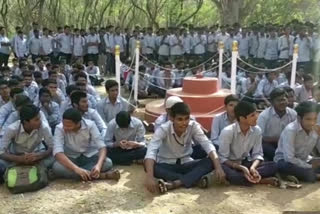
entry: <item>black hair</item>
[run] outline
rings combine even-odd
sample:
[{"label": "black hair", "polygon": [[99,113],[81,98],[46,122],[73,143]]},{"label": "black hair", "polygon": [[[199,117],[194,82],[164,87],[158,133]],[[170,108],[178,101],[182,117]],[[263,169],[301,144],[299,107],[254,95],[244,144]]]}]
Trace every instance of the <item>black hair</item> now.
[{"label": "black hair", "polygon": [[55,74],[58,75],[58,72],[54,71],[49,71],[48,73],[49,77]]},{"label": "black hair", "polygon": [[288,86],[283,87],[283,90],[285,90],[287,94],[291,92],[294,92],[295,93],[294,89]]},{"label": "black hair", "polygon": [[87,81],[87,75],[83,72],[79,72],[79,74],[78,72],[74,78],[75,82],[76,81],[80,78],[81,78],[81,77],[86,79]]},{"label": "black hair", "polygon": [[13,98],[16,94],[20,94],[24,92],[24,90],[20,88],[15,88],[11,89],[10,93],[10,97]]},{"label": "black hair", "polygon": [[277,99],[276,98],[284,95],[287,96],[287,92],[282,88],[275,88],[275,90],[274,88],[270,94],[270,98],[271,102],[275,100],[273,99]]},{"label": "black hair", "polygon": [[72,104],[77,104],[77,106],[82,98],[86,98],[87,96],[87,94],[85,92],[81,91],[75,91],[71,94],[70,99],[71,97],[71,104],[74,105]]},{"label": "black hair", "polygon": [[182,102],[180,102],[175,104],[171,107],[170,112],[170,116],[174,117],[173,118],[177,116],[178,115],[190,115],[190,109],[188,105]]},{"label": "black hair", "polygon": [[118,82],[114,80],[107,80],[105,83],[105,87],[106,91],[109,91],[109,89],[115,86],[118,86]]},{"label": "black hair", "polygon": [[0,85],[4,85],[9,86],[9,85],[8,81],[1,79],[0,81]]},{"label": "black hair", "polygon": [[30,105],[24,105],[21,109],[19,113],[21,122],[24,123],[25,121],[29,121],[34,118],[38,115],[39,115],[40,110],[41,109],[32,104],[28,104]]},{"label": "black hair", "polygon": [[302,120],[305,115],[305,114],[310,113],[318,113],[319,111],[319,105],[317,103],[310,101],[306,101],[299,103],[297,107],[295,108],[295,112],[296,111],[298,116],[299,116]]},{"label": "black hair", "polygon": [[32,72],[28,71],[26,71],[22,73],[22,76],[25,77],[31,77],[32,79]]},{"label": "black hair", "polygon": [[45,93],[49,94],[51,96],[50,90],[44,87],[40,89],[39,92],[39,98]]},{"label": "black hair", "polygon": [[19,82],[23,82],[23,78],[22,77],[17,75],[14,75],[10,78],[13,80],[17,80]]},{"label": "black hair", "polygon": [[70,85],[66,87],[66,93],[69,97],[74,91],[76,91],[80,90],[78,86],[74,85]]},{"label": "black hair", "polygon": [[224,101],[224,105],[227,105],[231,102],[239,102],[239,98],[235,95],[231,94],[232,95],[227,95],[229,96],[225,97]]},{"label": "black hair", "polygon": [[129,125],[131,121],[131,117],[129,112],[125,111],[120,111],[116,116],[115,120],[116,120],[117,125],[121,128],[128,128]]},{"label": "black hair", "polygon": [[304,74],[303,77],[304,82],[309,81],[313,81],[313,77],[312,76],[308,74]]},{"label": "black hair", "polygon": [[9,79],[8,85],[10,88],[17,87],[18,87],[19,83],[19,81],[15,79],[11,79],[10,81]]},{"label": "black hair", "polygon": [[63,119],[70,120],[75,123],[77,124],[78,123],[82,120],[82,116],[80,112],[76,109],[72,108],[68,109],[63,113]]},{"label": "black hair", "polygon": [[244,101],[240,101],[236,106],[234,110],[235,116],[238,122],[239,120],[240,122],[240,117],[245,117],[245,118],[250,114],[256,112],[256,108],[255,104],[248,102]]},{"label": "black hair", "polygon": [[42,73],[38,71],[36,72],[34,72],[33,75],[34,78],[42,78]]},{"label": "black hair", "polygon": [[23,106],[28,104],[32,104],[32,103],[29,97],[23,94],[17,94],[14,102],[14,105],[17,107]]}]

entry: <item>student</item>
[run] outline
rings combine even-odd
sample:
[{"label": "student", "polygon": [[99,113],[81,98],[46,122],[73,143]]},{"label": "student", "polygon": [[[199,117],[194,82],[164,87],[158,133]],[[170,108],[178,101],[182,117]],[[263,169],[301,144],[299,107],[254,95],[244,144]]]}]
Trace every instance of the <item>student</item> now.
[{"label": "student", "polygon": [[88,65],[85,70],[85,72],[89,75],[90,81],[93,85],[100,85],[104,80],[105,79],[101,78],[100,70],[98,66],[95,66],[93,60],[92,61],[89,57],[88,61]]},{"label": "student", "polygon": [[53,158],[51,156],[53,144],[53,140],[50,128],[40,118],[40,109],[33,105],[24,105],[20,111],[20,119],[7,127],[2,138],[0,142],[0,154],[1,162],[4,163],[7,167],[12,164],[21,165],[34,165],[39,163],[43,165],[44,167],[51,168],[53,162]]},{"label": "student", "polygon": [[127,111],[128,109],[128,101],[127,101],[123,98],[119,96],[118,97],[119,91],[118,83],[114,80],[107,80],[105,83],[105,88],[108,95],[109,96],[99,101],[97,105],[97,110],[102,118],[105,122],[106,124],[110,122],[111,120],[115,118],[116,114],[120,112],[121,111]]},{"label": "student", "polygon": [[49,89],[45,88],[41,88],[39,91],[39,100],[37,104],[37,105],[41,110],[44,114],[46,118],[48,121],[49,125],[53,131],[54,134],[55,126],[58,125],[61,121],[61,116],[59,108],[59,104],[56,104],[58,103],[52,101],[51,93],[50,93]]},{"label": "student", "polygon": [[278,86],[278,82],[276,80],[276,73],[274,72],[269,72],[271,73],[266,73],[265,76],[267,78],[263,78],[259,83],[257,87],[256,93],[254,95],[255,99],[256,99],[258,104],[262,102],[263,102],[268,106],[270,106],[271,105],[268,99],[269,99],[270,93]]},{"label": "student", "polygon": [[171,107],[177,103],[183,102],[183,101],[180,97],[176,96],[171,96],[167,98],[165,102],[165,111],[167,112],[161,115],[155,120],[154,125],[154,131],[155,131],[159,128],[160,128],[162,124],[167,123],[165,122],[169,121],[170,111]]},{"label": "student", "polygon": [[77,27],[74,31],[74,34],[71,41],[72,54],[75,59],[76,60],[80,58],[81,59],[84,55],[86,42],[85,38],[83,38],[80,34],[79,28],[78,30]]},{"label": "student", "polygon": [[220,136],[222,130],[229,125],[234,123],[236,120],[234,110],[235,106],[238,104],[239,100],[237,96],[233,95],[229,95],[225,98],[224,102],[226,111],[215,116],[212,122],[211,129],[211,135],[210,139],[213,145],[218,149],[220,144],[219,140],[219,136]]},{"label": "student", "polygon": [[312,99],[313,85],[313,77],[311,75],[307,74],[306,74],[304,75],[303,76],[303,84],[295,88],[296,99],[298,103]]},{"label": "student", "polygon": [[257,79],[257,74],[255,73],[251,70],[251,71],[247,73],[247,77],[245,78],[241,78],[240,83],[241,84],[240,97],[242,97],[242,100],[245,101],[251,102],[254,101],[253,95],[255,94],[259,81],[258,77]]},{"label": "student", "polygon": [[226,179],[232,184],[249,186],[253,184],[266,184],[277,185],[277,179],[272,177],[277,172],[277,168],[275,162],[263,162],[262,137],[260,128],[256,125],[257,117],[257,113],[254,104],[243,101],[240,101],[234,110],[237,121],[234,123],[226,127],[221,133],[219,140],[220,141],[219,154],[223,169],[226,174]]},{"label": "student", "polygon": [[294,89],[290,88],[292,87],[286,86],[282,88],[286,91],[287,94],[288,104],[289,109],[290,108],[293,109],[299,104],[296,102],[296,98]]},{"label": "student", "polygon": [[97,67],[98,64],[98,58],[99,50],[98,48],[100,43],[100,39],[98,34],[96,34],[95,29],[94,27],[90,27],[89,30],[90,30],[90,34],[86,36],[86,41],[87,55],[87,59],[92,59],[92,60]]},{"label": "student", "polygon": [[246,29],[243,29],[241,35],[239,39],[239,56],[244,59],[247,60],[249,57],[249,42],[250,38],[248,37]]},{"label": "student", "polygon": [[278,58],[278,40],[276,36],[276,32],[272,29],[270,33],[270,35],[266,42],[265,51],[265,57],[264,57],[266,65],[268,68],[272,68],[276,67],[276,62]]},{"label": "student", "polygon": [[161,63],[167,60],[170,54],[170,36],[162,27],[160,30],[161,34],[158,35],[156,43],[157,43],[158,49],[158,53],[159,59],[157,60]]},{"label": "student", "polygon": [[[208,138],[206,137],[198,123],[194,121],[190,121],[190,108],[184,103],[176,103],[171,109],[171,120],[161,126],[155,133],[150,143],[148,144],[147,153],[144,160],[146,175],[145,184],[148,190],[153,193],[159,191],[163,193],[167,191],[181,187],[189,188],[197,184],[203,188],[207,188],[209,185],[213,175],[209,174],[215,168],[215,175],[220,181],[224,181],[225,174],[222,169],[215,149]],[[203,148],[210,157],[195,161],[190,156],[192,153],[192,139],[195,139]]]},{"label": "student", "polygon": [[16,33],[18,33],[14,40],[14,51],[16,55],[16,56],[19,60],[23,58],[27,57],[28,53],[27,45],[27,41],[24,36],[22,31],[20,30]]},{"label": "student", "polygon": [[75,91],[70,95],[72,106],[72,107],[76,109],[81,113],[83,118],[89,120],[93,121],[97,127],[102,137],[104,138],[106,134],[107,128],[107,127],[105,123],[98,112],[95,109],[89,108],[88,100],[87,95],[85,92],[81,91]]},{"label": "student", "polygon": [[38,30],[34,30],[34,36],[28,40],[28,46],[30,54],[31,54],[33,64],[35,62],[36,58],[38,58],[40,55],[41,41],[39,36],[39,32]]},{"label": "student", "polygon": [[33,77],[31,72],[23,72],[23,75],[24,89],[27,93],[29,97],[32,101],[35,101],[38,95],[39,91],[39,89],[35,82],[33,81]]},{"label": "student", "polygon": [[72,53],[71,44],[71,39],[72,37],[70,33],[70,28],[69,26],[65,26],[64,28],[64,32],[58,35],[55,40],[58,43],[59,47],[59,57],[62,58],[62,57],[66,59],[66,63],[70,65]]},{"label": "student", "polygon": [[0,80],[0,107],[4,105],[10,101],[10,89],[8,83],[9,85],[8,81],[4,80]]},{"label": "student", "polygon": [[315,148],[320,152],[319,126],[316,125],[319,108],[317,104],[310,101],[306,101],[299,104],[295,109],[298,116],[297,120],[289,124],[283,131],[280,137],[274,160],[277,164],[280,173],[285,176],[293,176],[297,179],[306,182],[314,182],[320,179],[320,165],[318,160],[314,160],[310,155]]},{"label": "student", "polygon": [[153,60],[154,58],[154,54],[156,43],[156,39],[154,35],[152,35],[153,31],[151,27],[149,27],[148,29],[147,27],[147,32],[145,36],[143,37],[142,44],[142,54],[148,58],[148,59]]},{"label": "student", "polygon": [[120,176],[119,171],[115,170],[116,171],[111,170],[112,166],[112,161],[106,157],[107,151],[99,132],[93,121],[83,119],[80,112],[75,109],[68,109],[63,115],[63,121],[56,128],[54,139],[53,154],[56,160],[53,165],[53,173],[56,178],[63,178],[87,181],[99,179],[110,179],[119,180]]},{"label": "student", "polygon": [[49,79],[45,81],[43,81],[43,87],[45,87],[49,90],[51,94],[52,100],[60,105],[65,99],[65,97],[62,91],[58,88],[57,83],[57,82],[58,81]]},{"label": "student", "polygon": [[90,84],[88,84],[88,74],[84,72],[80,72],[76,74],[74,78],[76,84],[81,83],[85,85],[85,91],[89,94],[93,96],[97,102],[100,101],[100,97],[95,88]]},{"label": "student", "polygon": [[0,67],[3,66],[8,66],[8,62],[11,50],[10,49],[11,44],[8,38],[5,33],[5,28],[1,26],[0,29]]},{"label": "student", "polygon": [[42,58],[47,57],[49,57],[51,62],[53,63],[53,39],[49,34],[49,29],[45,28],[43,28],[43,35],[40,39],[40,53],[42,57]]},{"label": "student", "polygon": [[110,38],[113,38],[112,43],[111,41],[113,52],[113,54],[116,46],[117,45],[121,46],[120,47],[120,57],[121,61],[125,61],[125,51],[127,43],[126,38],[125,40],[124,35],[122,35],[120,31],[120,27],[116,27],[115,30],[115,34]]},{"label": "student", "polygon": [[120,111],[116,116],[116,118],[110,121],[108,125],[107,134],[105,138],[105,142],[107,146],[109,158],[111,159],[114,164],[125,165],[129,165],[135,162],[139,163],[144,159],[146,152],[146,145],[144,141],[145,129],[141,121],[137,118],[130,116],[130,113],[125,111]]},{"label": "student", "polygon": [[292,109],[288,107],[288,102],[287,95],[286,91],[280,88],[276,88],[271,92],[270,97],[270,101],[272,106],[268,108],[261,112],[258,118],[258,122],[257,123],[261,130],[262,136],[262,143],[264,155],[266,159],[272,161],[274,157],[275,151],[277,147],[279,138],[282,132],[287,125],[295,120],[297,116],[296,112]]},{"label": "student", "polygon": [[306,29],[304,27],[300,27],[299,31],[300,31],[298,35],[294,41],[295,44],[298,44],[299,47],[298,52],[298,67],[302,66],[306,68],[311,60],[312,38],[306,33]]},{"label": "student", "polygon": [[278,49],[280,53],[279,55],[279,59],[281,60],[288,61],[290,56],[292,56],[293,48],[294,38],[291,34],[290,36],[290,29],[291,28],[287,27],[285,29],[284,35],[281,36],[278,41]]},{"label": "student", "polygon": [[53,71],[49,71],[49,79],[52,80],[56,81],[57,83],[58,88],[65,96],[66,94],[66,87],[67,85],[65,81],[64,82],[62,78],[59,78],[59,76],[58,72],[51,70]]}]

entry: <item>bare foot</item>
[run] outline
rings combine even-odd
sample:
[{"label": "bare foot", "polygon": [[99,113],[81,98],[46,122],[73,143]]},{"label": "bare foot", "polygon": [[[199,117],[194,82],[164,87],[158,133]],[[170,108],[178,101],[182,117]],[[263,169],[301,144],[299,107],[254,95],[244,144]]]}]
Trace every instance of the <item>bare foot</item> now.
[{"label": "bare foot", "polygon": [[279,186],[279,182],[278,178],[274,177],[267,177],[269,178],[264,178],[260,180],[259,184],[264,184],[271,185],[277,187]]},{"label": "bare foot", "polygon": [[144,164],[144,160],[142,159],[138,160],[134,160],[133,163],[140,165],[143,165]]},{"label": "bare foot", "polygon": [[117,170],[111,170],[107,172],[100,173],[100,175],[99,179],[107,179],[114,180],[118,181],[120,178],[120,172]]}]

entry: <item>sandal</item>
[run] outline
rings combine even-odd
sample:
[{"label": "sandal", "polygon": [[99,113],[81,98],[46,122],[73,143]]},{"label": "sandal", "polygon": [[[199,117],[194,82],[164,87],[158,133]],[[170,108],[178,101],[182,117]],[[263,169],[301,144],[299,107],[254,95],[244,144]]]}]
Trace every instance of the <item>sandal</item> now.
[{"label": "sandal", "polygon": [[160,194],[165,194],[168,190],[166,184],[166,182],[162,179],[158,179],[158,185]]},{"label": "sandal", "polygon": [[201,177],[200,182],[199,180],[198,185],[199,187],[204,189],[209,187],[210,186],[214,183],[214,173],[212,172],[209,173]]}]

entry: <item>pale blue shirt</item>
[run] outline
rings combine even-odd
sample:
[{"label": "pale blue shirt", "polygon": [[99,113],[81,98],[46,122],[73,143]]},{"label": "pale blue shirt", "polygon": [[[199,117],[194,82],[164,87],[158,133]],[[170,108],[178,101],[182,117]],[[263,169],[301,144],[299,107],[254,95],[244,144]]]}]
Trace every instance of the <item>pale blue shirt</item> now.
[{"label": "pale blue shirt", "polygon": [[211,129],[211,136],[210,138],[213,144],[219,146],[219,137],[221,133],[222,130],[226,127],[233,123],[234,122],[230,122],[229,118],[228,120],[227,112],[223,112],[215,116],[212,122]]},{"label": "pale blue shirt", "polygon": [[108,97],[107,97],[103,99],[99,101],[99,102],[97,105],[97,110],[100,115],[105,122],[105,123],[109,123],[112,119],[116,117],[117,114],[121,111],[127,111],[128,109],[128,101],[121,97],[117,97],[115,104],[112,104],[109,99]]},{"label": "pale blue shirt", "polygon": [[192,142],[198,142],[202,147],[208,155],[211,151],[216,151],[214,146],[211,143],[202,130],[200,124],[194,121],[190,121],[186,130],[180,137],[175,133],[172,122],[168,121],[155,131],[151,141],[148,145],[147,152],[145,159],[150,159],[154,160],[158,163],[176,164],[177,159],[181,159],[181,164],[183,164],[194,160],[190,157],[193,151],[192,146]]},{"label": "pale blue shirt", "polygon": [[107,146],[108,147],[112,147],[113,143],[118,143],[123,140],[134,141],[142,143],[144,143],[145,138],[144,137],[145,133],[145,129],[142,122],[137,118],[133,117],[131,117],[131,121],[128,128],[120,128],[117,124],[115,119],[111,120],[108,125],[107,133],[105,138],[105,142]]},{"label": "pale blue shirt", "polygon": [[242,161],[246,159],[249,161],[259,160],[263,161],[262,137],[261,133],[261,129],[257,126],[252,126],[245,135],[241,132],[240,126],[238,122],[230,125],[223,129],[220,136],[219,140],[220,144],[219,149],[219,155],[221,163],[223,163],[229,160],[234,161]]},{"label": "pale blue shirt", "polygon": [[3,127],[4,124],[12,112],[16,111],[16,110],[11,100],[9,102],[2,106],[1,105],[0,112],[0,127]]},{"label": "pale blue shirt", "polygon": [[31,86],[25,87],[24,86],[24,91],[26,91],[31,101],[36,101],[37,97],[38,97],[39,89],[37,85],[33,84],[29,85]]},{"label": "pale blue shirt", "polygon": [[310,155],[315,147],[320,152],[320,142],[319,135],[315,131],[311,131],[308,135],[305,131],[301,126],[300,122],[296,120],[289,124],[283,131],[281,135],[279,140],[278,147],[275,153],[274,161],[277,162],[281,160],[291,163],[299,167],[306,168],[312,168],[312,165],[308,163],[312,158]]},{"label": "pale blue shirt", "polygon": [[279,83],[275,80],[272,80],[274,81],[270,83],[270,82],[267,78],[263,78],[259,83],[257,87],[256,93],[254,95],[255,97],[259,97],[263,96],[268,98],[273,89],[277,88],[278,84]]},{"label": "pale blue shirt", "polygon": [[19,120],[6,127],[6,130],[0,142],[0,154],[10,151],[10,153],[15,154],[19,154],[30,153],[36,151],[40,151],[43,146],[42,141],[44,138],[45,143],[49,148],[53,148],[53,140],[52,136],[51,131],[47,124],[42,122],[40,128],[33,131],[29,134],[25,131],[22,124],[20,120]]},{"label": "pale blue shirt", "polygon": [[105,123],[98,112],[95,109],[89,108],[87,112],[84,113],[83,118],[95,122],[95,123],[101,134],[103,138],[105,137],[107,129],[107,127]]},{"label": "pale blue shirt", "polygon": [[53,153],[54,157],[57,153],[64,153],[68,157],[72,158],[76,158],[83,155],[89,158],[97,154],[99,150],[106,147],[101,136],[98,129],[93,121],[82,119],[81,124],[81,128],[76,132],[65,132],[63,128],[63,124],[61,123],[56,126],[54,137]]},{"label": "pale blue shirt", "polygon": [[44,114],[48,122],[51,127],[56,125],[60,123],[61,121],[61,116],[59,108],[59,105],[55,102],[50,101],[49,107],[51,112],[50,115],[47,110],[47,109],[42,106],[41,102],[40,101],[37,105],[41,110]]},{"label": "pale blue shirt", "polygon": [[308,91],[307,90],[303,84],[298,86],[295,89],[296,100],[298,103],[312,99],[312,90]]},{"label": "pale blue shirt", "polygon": [[288,107],[286,109],[286,113],[280,118],[278,114],[275,111],[273,107],[269,107],[260,113],[257,121],[257,125],[261,128],[263,138],[264,137],[280,137],[281,133],[288,124],[296,120],[297,116],[297,115],[296,111]]}]

